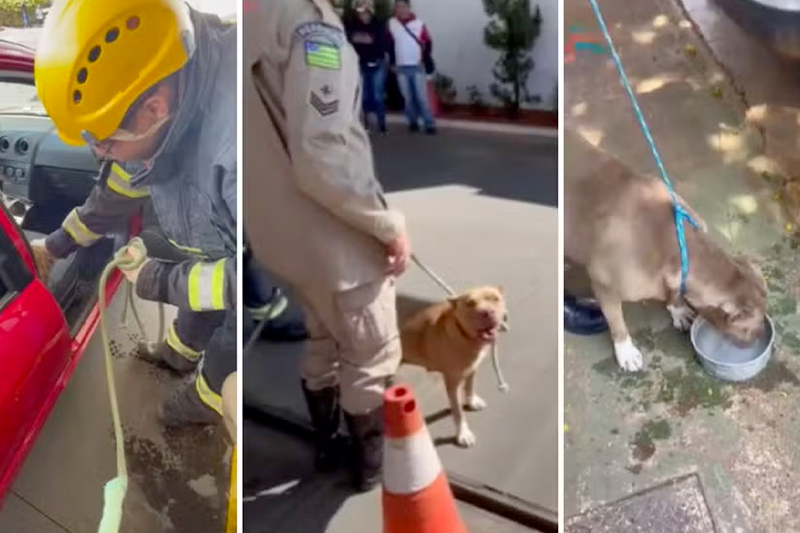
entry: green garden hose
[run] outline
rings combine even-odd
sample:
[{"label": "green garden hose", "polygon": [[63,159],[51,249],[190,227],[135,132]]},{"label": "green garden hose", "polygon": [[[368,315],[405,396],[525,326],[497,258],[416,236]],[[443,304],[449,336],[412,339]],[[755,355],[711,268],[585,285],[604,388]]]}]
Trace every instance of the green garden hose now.
[{"label": "green garden hose", "polygon": [[[147,251],[143,241],[138,237],[133,239],[116,253],[101,275],[99,285],[100,326],[104,351],[106,374],[116,445],[117,476],[106,484],[104,490],[104,507],[98,533],[118,533],[121,525],[123,504],[128,485],[128,474],[124,438],[119,409],[116,387],[113,370],[113,362],[106,320],[107,295],[106,288],[108,278],[115,268],[124,271],[130,271],[140,267],[147,258]],[[133,284],[128,283],[122,319],[124,322],[126,309],[130,307],[143,338],[145,338],[145,330],[134,304]],[[159,340],[163,338],[163,304],[159,304]],[[127,254],[130,248],[136,249],[139,253],[136,259]]]}]

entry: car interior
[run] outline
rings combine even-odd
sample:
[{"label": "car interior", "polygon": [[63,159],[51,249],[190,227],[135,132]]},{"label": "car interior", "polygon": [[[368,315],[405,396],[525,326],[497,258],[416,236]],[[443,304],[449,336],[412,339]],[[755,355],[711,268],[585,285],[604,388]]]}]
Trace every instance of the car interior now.
[{"label": "car interior", "polygon": [[[64,144],[58,136],[50,119],[42,115],[20,114],[0,114],[0,196],[29,242],[42,238],[58,228],[71,210],[82,204],[89,195],[98,178],[99,163],[87,147],[75,147]],[[114,251],[127,241],[127,235],[120,235],[113,238],[103,238],[91,247],[80,249],[67,258],[57,261],[45,283],[64,313],[72,334],[76,333],[96,302],[98,280],[103,268],[110,260]]]}]

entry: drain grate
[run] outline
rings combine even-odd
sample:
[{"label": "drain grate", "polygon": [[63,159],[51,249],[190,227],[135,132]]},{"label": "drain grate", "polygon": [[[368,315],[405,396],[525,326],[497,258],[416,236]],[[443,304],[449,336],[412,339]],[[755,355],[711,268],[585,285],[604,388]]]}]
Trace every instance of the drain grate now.
[{"label": "drain grate", "polygon": [[714,533],[715,530],[699,479],[695,474],[673,480],[663,485],[633,495],[618,502],[588,511],[567,521],[565,533]]}]

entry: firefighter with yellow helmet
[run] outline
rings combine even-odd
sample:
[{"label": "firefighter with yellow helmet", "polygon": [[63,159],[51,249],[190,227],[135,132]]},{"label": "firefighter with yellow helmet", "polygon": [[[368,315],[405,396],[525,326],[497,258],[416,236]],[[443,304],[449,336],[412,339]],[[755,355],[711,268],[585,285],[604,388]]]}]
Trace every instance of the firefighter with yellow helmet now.
[{"label": "firefighter with yellow helmet", "polygon": [[179,311],[163,342],[139,346],[139,355],[188,377],[162,402],[160,417],[167,426],[216,423],[222,414],[221,388],[226,378],[236,370],[236,277],[237,61],[236,27],[208,14],[198,12],[179,0],[56,0],[46,18],[35,60],[35,77],[40,99],[65,143],[75,145],[88,144],[102,162],[99,182],[83,205],[70,212],[59,229],[32,245],[40,272],[47,272],[53,262],[95,242],[124,226],[129,217],[147,207],[156,215],[158,232],[165,245],[159,254],[151,252],[140,269],[126,273],[141,298],[175,305]]}]

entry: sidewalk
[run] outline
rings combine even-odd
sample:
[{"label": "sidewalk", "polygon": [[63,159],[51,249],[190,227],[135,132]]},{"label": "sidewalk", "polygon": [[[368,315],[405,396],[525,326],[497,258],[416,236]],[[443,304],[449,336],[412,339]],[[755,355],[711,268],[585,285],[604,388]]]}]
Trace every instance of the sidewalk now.
[{"label": "sidewalk", "polygon": [[[658,306],[630,305],[625,308],[629,326],[649,365],[642,375],[626,375],[618,371],[607,336],[583,337],[565,336],[565,512],[571,533],[593,523],[598,531],[699,532],[740,533],[800,531],[800,424],[795,416],[800,399],[799,322],[796,312],[797,283],[796,254],[797,240],[786,232],[784,215],[765,150],[763,131],[745,120],[749,107],[738,82],[718,63],[677,0],[658,0],[632,3],[625,0],[599,0],[600,6],[676,189],[705,219],[713,236],[728,250],[745,252],[760,260],[770,282],[770,315],[776,320],[779,340],[776,353],[765,373],[753,382],[733,387],[707,378],[694,359],[688,337],[672,329],[667,312]],[[575,62],[565,65],[566,125],[646,175],[655,176],[656,168],[609,56],[578,51]],[[599,31],[587,0],[570,0],[565,7],[566,30],[597,42]],[[660,487],[658,505],[674,510],[671,518],[648,527],[639,519],[653,502],[643,491]],[[565,180],[576,172],[568,144],[565,148]],[[697,484],[683,485],[677,481],[694,473]],[[612,521],[620,513],[630,520],[626,526]]]}]

